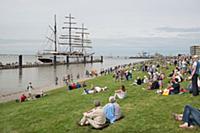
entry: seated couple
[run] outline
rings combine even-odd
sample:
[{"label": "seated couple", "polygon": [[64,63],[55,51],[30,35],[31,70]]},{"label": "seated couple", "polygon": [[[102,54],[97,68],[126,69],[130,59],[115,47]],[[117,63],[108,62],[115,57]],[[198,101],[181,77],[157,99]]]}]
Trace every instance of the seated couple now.
[{"label": "seated couple", "polygon": [[92,127],[97,129],[101,129],[107,126],[108,126],[107,120],[109,123],[113,123],[117,120],[121,118],[122,118],[120,107],[116,102],[114,97],[112,95],[109,99],[109,102],[111,103],[106,104],[103,108],[100,104],[100,101],[96,101],[94,102],[95,106],[96,107],[91,110],[83,113],[83,117],[78,124],[81,126],[91,125]]},{"label": "seated couple", "polygon": [[74,82],[68,85],[68,90],[71,90],[81,88],[81,84],[79,82],[75,83]]},{"label": "seated couple", "polygon": [[92,89],[85,89],[84,87],[84,91],[83,94],[87,94],[98,93],[102,91],[104,91],[108,89],[106,86],[102,88],[97,86],[96,87],[92,87]]},{"label": "seated couple", "polygon": [[181,128],[193,128],[194,126],[195,125],[200,126],[200,109],[197,109],[189,105],[187,105],[184,107],[184,111],[183,114],[175,114],[175,113],[173,114],[175,119],[175,120],[179,121],[183,121],[184,123],[178,126]]}]

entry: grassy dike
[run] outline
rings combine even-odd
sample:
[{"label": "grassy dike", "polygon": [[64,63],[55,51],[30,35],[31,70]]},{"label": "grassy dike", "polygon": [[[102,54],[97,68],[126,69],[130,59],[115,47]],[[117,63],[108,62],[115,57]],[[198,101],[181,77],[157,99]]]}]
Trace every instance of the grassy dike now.
[{"label": "grassy dike", "polygon": [[[113,133],[123,133],[130,132],[141,133],[139,132],[152,133],[200,133],[200,128],[190,129],[181,129],[177,126],[179,126],[180,122],[175,121],[171,115],[173,112],[182,113],[184,105],[189,104],[196,107],[200,107],[200,96],[193,97],[189,94],[165,96],[161,96],[157,94],[153,91],[143,90],[147,85],[137,86],[131,86],[132,81],[128,81],[116,82],[113,80],[112,75],[108,75],[95,78],[87,81],[88,86],[92,84],[103,87],[103,86],[107,86],[109,88],[107,92],[103,92],[98,94],[85,95],[81,95],[83,91],[82,89],[79,89],[71,91],[66,91],[66,87],[61,88],[48,92],[48,96],[37,100],[29,101],[22,103],[15,103],[14,101],[0,104],[0,133],[26,133],[30,132],[51,133],[61,133],[65,132],[78,133],[98,132]],[[79,121],[82,116],[82,113],[93,107],[93,100],[97,99],[101,100],[103,105],[108,102],[108,97],[114,94],[114,90],[118,88],[121,84],[125,85],[128,92],[128,97],[123,100],[118,100],[118,101],[125,116],[126,117],[119,121],[102,130],[95,130],[88,127],[80,127],[76,125],[76,122]],[[133,72],[133,76],[134,80],[137,76],[142,76],[145,74],[141,72]],[[165,70],[164,72],[168,73],[172,70],[172,66],[171,69],[167,71]],[[188,84],[183,82],[182,86],[186,86]],[[165,86],[166,84],[169,79],[165,79]]]}]

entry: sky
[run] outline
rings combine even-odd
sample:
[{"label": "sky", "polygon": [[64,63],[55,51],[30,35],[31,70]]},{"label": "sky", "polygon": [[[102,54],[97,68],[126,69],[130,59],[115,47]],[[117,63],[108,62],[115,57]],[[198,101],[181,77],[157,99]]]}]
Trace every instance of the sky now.
[{"label": "sky", "polygon": [[34,54],[46,46],[46,37],[49,33],[49,30],[48,26],[53,24],[53,17],[55,13],[57,15],[58,29],[60,33],[64,32],[61,28],[65,19],[64,17],[70,13],[74,16],[78,26],[81,26],[82,22],[87,27],[90,34],[90,38],[92,41],[93,50],[99,55],[135,55],[140,52],[145,51],[152,53],[159,52],[166,55],[172,55],[180,53],[189,53],[189,47],[192,45],[200,44],[200,7],[199,9],[200,1],[198,0],[0,0],[0,54],[11,53],[15,54],[19,53],[26,54]]}]

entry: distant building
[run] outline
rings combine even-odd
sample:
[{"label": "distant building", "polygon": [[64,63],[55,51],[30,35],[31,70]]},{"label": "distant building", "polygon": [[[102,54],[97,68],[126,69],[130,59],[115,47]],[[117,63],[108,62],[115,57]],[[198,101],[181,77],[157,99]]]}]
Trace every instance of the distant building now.
[{"label": "distant building", "polygon": [[200,45],[194,45],[196,46],[191,46],[190,49],[190,54],[193,55],[200,55]]}]

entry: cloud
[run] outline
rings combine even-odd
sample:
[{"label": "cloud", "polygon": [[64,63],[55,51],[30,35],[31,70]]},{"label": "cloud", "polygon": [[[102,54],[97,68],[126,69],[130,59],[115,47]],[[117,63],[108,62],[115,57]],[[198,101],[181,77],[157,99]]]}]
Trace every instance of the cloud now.
[{"label": "cloud", "polygon": [[177,35],[177,37],[184,38],[196,39],[200,40],[200,33],[181,33]]},{"label": "cloud", "polygon": [[184,28],[180,28],[168,27],[160,27],[155,29],[162,32],[200,32],[200,27]]},{"label": "cloud", "polygon": [[178,53],[187,54],[191,51],[189,51],[190,46],[194,45],[195,44],[200,44],[200,40],[198,38],[194,39],[189,38],[185,37],[186,38],[182,37],[135,37],[131,38],[127,38],[105,39],[95,39],[93,45],[94,51],[100,55],[111,55],[112,52],[112,55],[135,55],[140,52],[145,51],[151,53],[151,54],[154,53],[158,52],[165,55],[177,55]]}]

